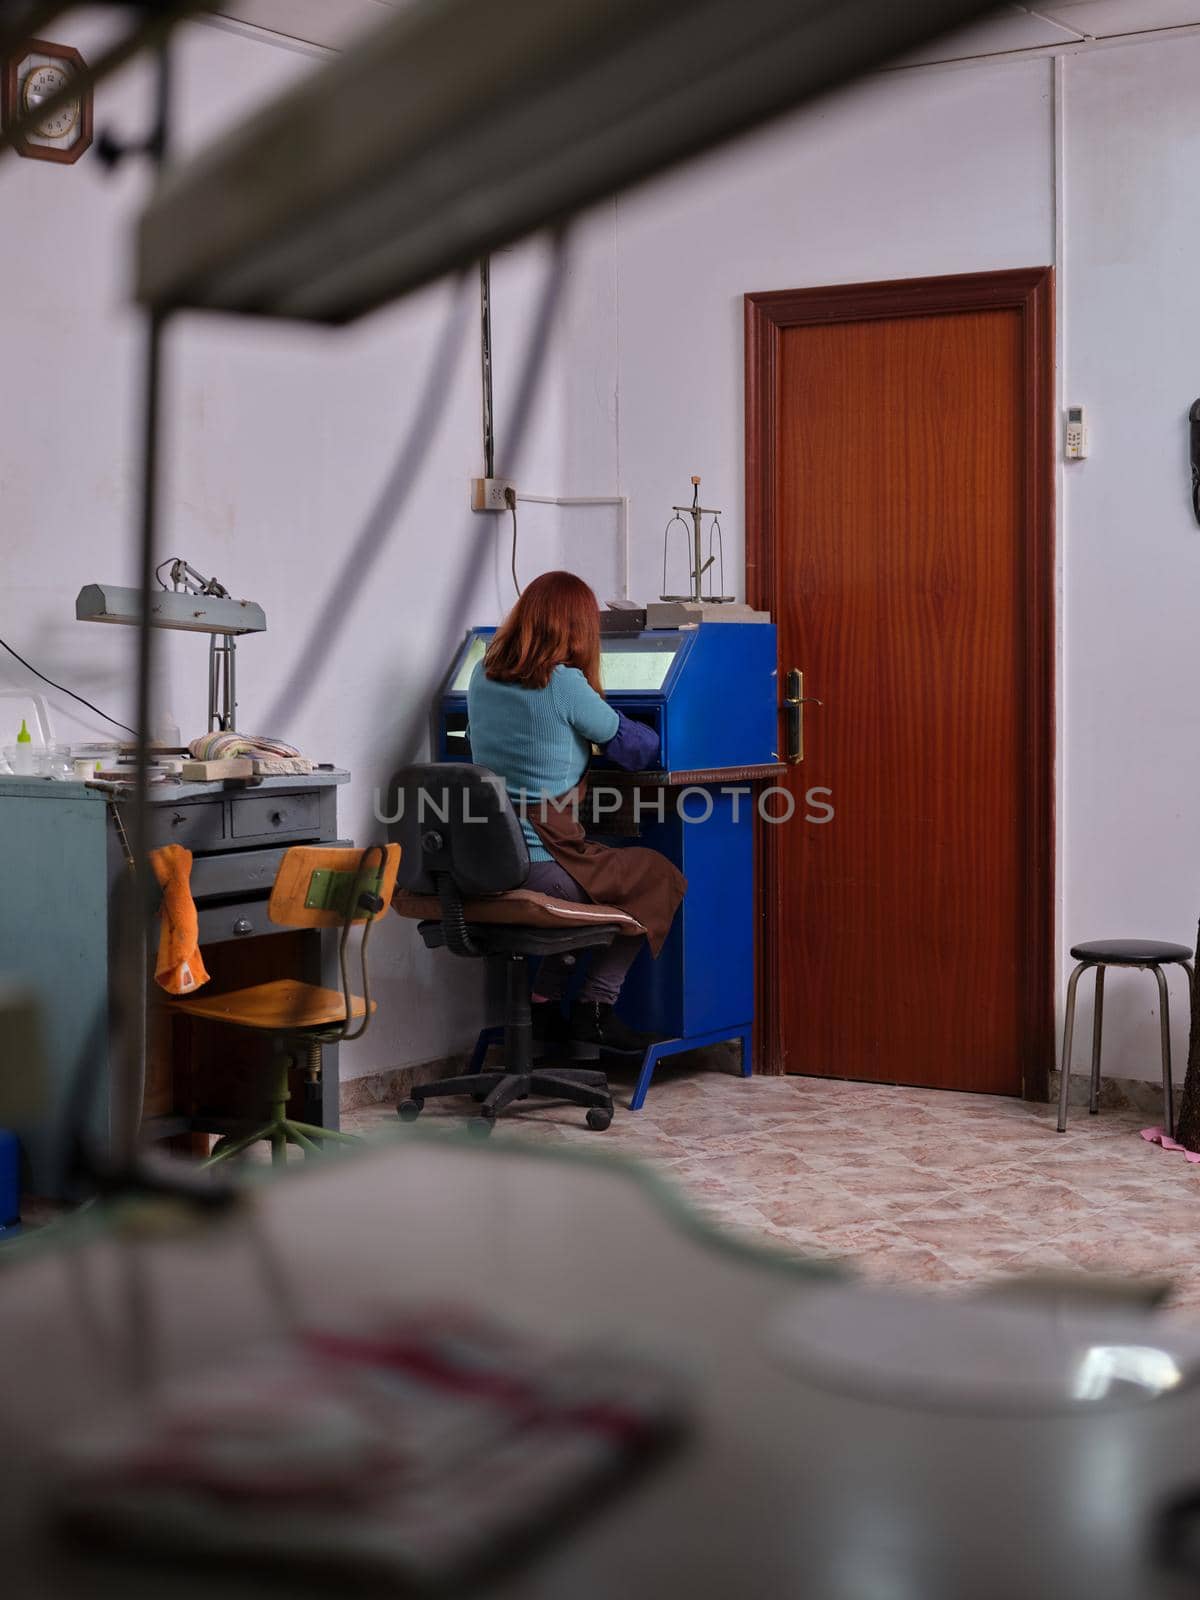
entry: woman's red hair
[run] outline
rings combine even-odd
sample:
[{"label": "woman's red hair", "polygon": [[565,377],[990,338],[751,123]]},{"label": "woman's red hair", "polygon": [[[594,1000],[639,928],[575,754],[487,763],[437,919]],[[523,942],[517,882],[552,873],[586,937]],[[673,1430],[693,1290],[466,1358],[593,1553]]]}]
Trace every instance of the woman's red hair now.
[{"label": "woman's red hair", "polygon": [[548,685],[553,668],[561,663],[579,669],[595,691],[601,694],[599,608],[594,593],[582,579],[566,571],[552,571],[539,576],[528,585],[494,637],[485,657],[485,676],[495,681],[516,683],[528,688],[542,688]]}]

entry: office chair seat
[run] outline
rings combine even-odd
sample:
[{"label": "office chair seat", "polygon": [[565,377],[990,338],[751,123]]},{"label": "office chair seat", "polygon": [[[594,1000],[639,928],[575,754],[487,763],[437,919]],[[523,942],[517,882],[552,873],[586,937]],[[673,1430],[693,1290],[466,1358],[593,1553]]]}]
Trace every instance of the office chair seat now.
[{"label": "office chair seat", "polygon": [[[611,943],[615,933],[611,925],[596,925],[583,928],[541,928],[518,925],[467,923],[466,932],[481,955],[547,956],[601,947]],[[450,940],[442,921],[431,919],[418,922],[418,932],[429,949],[450,948]]]},{"label": "office chair seat", "polygon": [[[231,993],[182,999],[175,1002],[174,1009],[206,1019],[273,1033],[298,1032],[346,1022],[346,1008],[342,992],[292,979],[280,979],[241,989]],[[363,1017],[366,1010],[362,996],[351,995],[351,1018]],[[377,1007],[372,1000],[370,1009],[373,1013]]]},{"label": "office chair seat", "polygon": [[[621,909],[600,903],[567,901],[532,890],[518,888],[502,893],[463,900],[463,915],[468,924],[480,926],[494,924],[531,929],[602,928],[613,934],[637,934],[645,931],[633,917]],[[441,906],[436,896],[417,894],[397,888],[392,899],[393,908],[402,916],[422,920],[441,920]]]}]

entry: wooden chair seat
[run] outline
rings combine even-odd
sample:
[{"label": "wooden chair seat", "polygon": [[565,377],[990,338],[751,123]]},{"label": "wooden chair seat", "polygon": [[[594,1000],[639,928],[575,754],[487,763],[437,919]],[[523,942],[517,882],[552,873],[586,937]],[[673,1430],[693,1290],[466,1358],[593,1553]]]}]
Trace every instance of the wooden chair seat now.
[{"label": "wooden chair seat", "polygon": [[[342,992],[293,979],[280,979],[223,994],[177,1000],[172,1008],[194,1016],[262,1031],[285,1033],[340,1023],[345,1020],[345,1004]],[[352,1017],[364,1015],[364,1002],[360,996],[352,995]],[[372,1001],[370,1011],[375,1012],[376,1006]]]}]

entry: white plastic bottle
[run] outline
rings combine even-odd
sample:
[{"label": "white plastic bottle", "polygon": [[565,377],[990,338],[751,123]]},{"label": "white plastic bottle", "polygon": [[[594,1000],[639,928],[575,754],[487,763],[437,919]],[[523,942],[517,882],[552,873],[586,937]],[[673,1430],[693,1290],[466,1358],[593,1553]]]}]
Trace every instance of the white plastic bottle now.
[{"label": "white plastic bottle", "polygon": [[34,771],[34,754],[31,734],[27,728],[25,719],[23,717],[12,756],[12,766],[15,774],[25,776],[32,775]]},{"label": "white plastic bottle", "polygon": [[160,718],[155,727],[152,744],[169,749],[177,750],[182,747],[181,730],[171,713],[167,712]]}]

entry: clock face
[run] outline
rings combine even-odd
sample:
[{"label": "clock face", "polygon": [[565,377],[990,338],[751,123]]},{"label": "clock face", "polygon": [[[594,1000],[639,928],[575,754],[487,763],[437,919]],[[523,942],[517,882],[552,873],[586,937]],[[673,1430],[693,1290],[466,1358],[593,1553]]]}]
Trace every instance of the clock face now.
[{"label": "clock face", "polygon": [[[67,66],[58,60],[30,66],[24,78],[21,97],[23,113],[34,113],[53,96],[57,95],[69,85],[71,74]],[[80,115],[80,103],[77,97],[61,104],[47,116],[36,121],[33,130],[37,136],[49,140],[66,138],[77,125]]]},{"label": "clock face", "polygon": [[75,48],[30,38],[3,61],[2,108],[4,127],[20,129],[13,132],[13,145],[20,155],[53,162],[73,164],[89,147],[92,139],[92,92],[89,85],[72,92],[86,64]]}]

